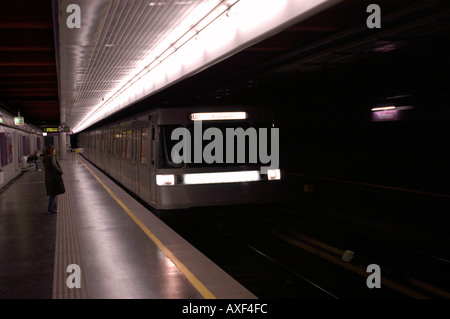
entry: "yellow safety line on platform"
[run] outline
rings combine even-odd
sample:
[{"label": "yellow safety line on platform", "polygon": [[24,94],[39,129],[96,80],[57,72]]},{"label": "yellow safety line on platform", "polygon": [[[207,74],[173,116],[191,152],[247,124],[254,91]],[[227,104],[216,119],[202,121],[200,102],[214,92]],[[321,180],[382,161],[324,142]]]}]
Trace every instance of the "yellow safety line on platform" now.
[{"label": "yellow safety line on platform", "polygon": [[133,220],[144,232],[158,247],[176,266],[185,276],[188,280],[197,290],[205,299],[217,299],[197,278],[169,249],[137,218],[125,204],[111,191],[91,169],[80,159],[78,154],[76,154],[78,159],[88,170],[99,182],[111,196],[125,211]]}]

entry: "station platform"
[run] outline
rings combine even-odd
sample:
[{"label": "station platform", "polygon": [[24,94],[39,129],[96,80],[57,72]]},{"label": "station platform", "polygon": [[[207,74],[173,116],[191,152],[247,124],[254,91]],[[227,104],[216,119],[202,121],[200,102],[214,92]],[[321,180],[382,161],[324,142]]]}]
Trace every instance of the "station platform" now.
[{"label": "station platform", "polygon": [[26,171],[0,192],[0,298],[5,299],[214,299],[256,299],[255,296],[165,224],[147,209],[78,154],[69,154],[65,160],[60,160],[66,190],[65,194],[57,196],[58,214],[47,214],[48,197],[45,192],[44,171]]}]

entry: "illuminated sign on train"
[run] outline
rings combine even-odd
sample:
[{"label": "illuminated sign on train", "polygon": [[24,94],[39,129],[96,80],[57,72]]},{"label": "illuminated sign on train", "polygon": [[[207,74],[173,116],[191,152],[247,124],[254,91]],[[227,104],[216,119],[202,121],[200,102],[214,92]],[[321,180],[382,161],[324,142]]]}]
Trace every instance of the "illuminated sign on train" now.
[{"label": "illuminated sign on train", "polygon": [[191,113],[189,118],[193,121],[205,121],[224,120],[243,120],[248,118],[248,114],[245,112],[216,112],[212,113]]}]

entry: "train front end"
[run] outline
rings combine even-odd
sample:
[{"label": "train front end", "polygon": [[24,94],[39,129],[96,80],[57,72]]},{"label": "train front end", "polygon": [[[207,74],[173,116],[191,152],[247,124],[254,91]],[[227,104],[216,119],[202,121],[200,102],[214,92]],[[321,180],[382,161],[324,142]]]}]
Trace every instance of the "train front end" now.
[{"label": "train front end", "polygon": [[279,129],[275,127],[273,115],[270,109],[258,108],[237,108],[232,110],[206,111],[202,109],[191,110],[188,112],[184,109],[166,111],[159,114],[158,139],[158,164],[155,173],[156,208],[162,210],[207,206],[272,203],[279,201],[281,176],[279,168]]}]

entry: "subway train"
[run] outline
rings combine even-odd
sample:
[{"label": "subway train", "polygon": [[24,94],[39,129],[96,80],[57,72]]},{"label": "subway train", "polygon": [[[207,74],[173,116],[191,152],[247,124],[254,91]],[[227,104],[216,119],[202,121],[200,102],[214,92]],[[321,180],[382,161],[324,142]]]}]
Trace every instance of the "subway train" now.
[{"label": "subway train", "polygon": [[201,107],[179,108],[158,108],[93,129],[80,132],[77,136],[79,147],[84,149],[83,156],[148,205],[156,212],[197,207],[270,203],[279,201],[281,176],[278,167],[279,158],[278,153],[278,130],[275,126],[273,112],[269,107],[248,107],[210,108]]},{"label": "subway train", "polygon": [[0,109],[0,188],[4,187],[24,170],[29,168],[26,162],[26,158],[37,150],[42,154],[42,150],[44,146],[44,139],[42,129],[36,126],[30,124],[23,121],[23,117],[15,116],[4,110]]}]

